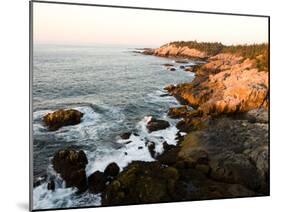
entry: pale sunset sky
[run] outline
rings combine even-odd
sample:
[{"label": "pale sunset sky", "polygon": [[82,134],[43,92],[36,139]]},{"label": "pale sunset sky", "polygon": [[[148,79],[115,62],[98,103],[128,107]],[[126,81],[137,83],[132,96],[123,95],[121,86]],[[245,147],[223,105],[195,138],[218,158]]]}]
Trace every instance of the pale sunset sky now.
[{"label": "pale sunset sky", "polygon": [[64,44],[79,45],[96,44],[139,45],[156,47],[172,41],[183,40],[193,40],[211,42],[221,42],[224,44],[231,44],[260,43],[268,41],[268,19],[261,17],[254,17],[206,14],[158,11],[99,7],[40,3],[34,3],[33,12],[33,35],[35,44]]}]

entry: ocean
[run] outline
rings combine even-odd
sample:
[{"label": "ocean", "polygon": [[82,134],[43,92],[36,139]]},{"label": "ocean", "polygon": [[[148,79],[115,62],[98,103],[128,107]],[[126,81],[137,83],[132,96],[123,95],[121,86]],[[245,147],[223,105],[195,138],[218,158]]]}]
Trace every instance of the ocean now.
[{"label": "ocean", "polygon": [[[101,204],[101,198],[99,194],[91,194],[87,192],[78,195],[75,188],[65,188],[63,180],[52,168],[51,159],[57,150],[67,147],[74,147],[85,151],[89,161],[86,168],[87,176],[98,170],[102,171],[109,163],[116,162],[122,169],[132,161],[136,160],[149,161],[154,161],[145,145],[145,139],[156,143],[156,151],[159,155],[163,150],[162,144],[165,140],[170,144],[176,144],[175,136],[178,131],[175,126],[177,120],[168,118],[166,113],[170,107],[178,106],[179,104],[174,97],[167,95],[164,89],[165,85],[192,81],[194,73],[183,71],[172,58],[165,58],[141,54],[133,52],[137,46],[70,46],[48,45],[35,45],[33,63],[33,84],[32,88],[33,100],[33,172],[35,181],[43,181],[40,185],[33,186],[33,209],[42,209],[68,207],[97,206]],[[42,122],[42,117],[47,113],[62,108],[74,108],[84,113],[81,124],[63,127],[56,131],[49,132]],[[150,116],[170,121],[171,126],[167,129],[148,133],[145,125]],[[49,179],[54,179],[56,186],[56,191],[47,191],[47,183]],[[167,71],[163,64],[172,62],[178,70],[175,71]],[[134,132],[128,140],[122,140],[119,136],[125,132]]]}]

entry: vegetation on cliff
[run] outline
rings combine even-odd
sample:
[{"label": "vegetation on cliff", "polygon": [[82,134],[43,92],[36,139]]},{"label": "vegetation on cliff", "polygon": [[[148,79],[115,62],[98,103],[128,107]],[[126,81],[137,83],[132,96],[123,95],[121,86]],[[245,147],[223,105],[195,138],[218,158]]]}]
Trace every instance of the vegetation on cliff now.
[{"label": "vegetation on cliff", "polygon": [[[206,42],[188,41],[177,41],[167,44],[169,45],[173,45],[176,47],[186,47],[186,46],[193,49],[197,49],[197,50],[206,52],[209,55],[215,55],[221,52],[221,51],[224,47],[225,46],[221,43],[217,42]],[[161,47],[165,47],[165,44],[164,46]]]},{"label": "vegetation on cliff", "polygon": [[164,45],[159,48],[166,48],[170,46],[174,46],[176,48],[182,48],[187,47],[191,49],[195,49],[206,53],[209,57],[217,55],[221,53],[229,53],[234,55],[243,57],[245,59],[255,59],[256,61],[256,66],[259,70],[263,71],[267,71],[268,69],[268,53],[269,47],[267,43],[244,45],[223,45],[222,43],[218,42],[207,42],[187,41],[175,41]]}]

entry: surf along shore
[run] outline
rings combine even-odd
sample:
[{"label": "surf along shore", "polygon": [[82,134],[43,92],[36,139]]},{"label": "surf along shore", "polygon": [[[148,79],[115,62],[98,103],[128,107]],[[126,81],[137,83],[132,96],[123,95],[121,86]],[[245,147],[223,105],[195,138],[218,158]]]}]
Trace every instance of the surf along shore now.
[{"label": "surf along shore", "polygon": [[[93,193],[101,193],[101,205],[120,205],[208,199],[256,196],[269,195],[269,137],[268,121],[269,99],[268,44],[225,46],[219,43],[201,43],[190,41],[188,42],[173,42],[154,49],[142,49],[139,53],[156,56],[177,58],[175,62],[181,63],[180,69],[175,69],[173,64],[164,64],[172,71],[190,71],[195,73],[195,77],[192,82],[166,86],[165,90],[180,102],[182,106],[168,109],[167,113],[169,117],[179,119],[176,126],[179,130],[177,134],[178,144],[173,146],[163,141],[164,152],[160,155],[155,154],[155,145],[149,141],[145,141],[148,149],[155,161],[151,162],[133,161],[121,171],[116,162],[109,164],[103,172],[97,171],[87,177],[85,170],[88,160],[83,150],[69,149],[62,149],[55,153],[52,162],[54,170],[59,173],[66,183],[66,187],[76,187],[80,193],[87,190]],[[56,130],[62,126],[77,124],[83,116],[80,111],[71,110],[61,110],[46,115],[43,120],[50,130]],[[160,130],[169,127],[168,121],[152,118],[147,121],[147,128],[149,132]],[[55,190],[54,182],[50,181],[47,189]],[[120,138],[128,139],[132,133],[126,132]],[[187,59],[198,60],[196,64],[188,64]]]}]

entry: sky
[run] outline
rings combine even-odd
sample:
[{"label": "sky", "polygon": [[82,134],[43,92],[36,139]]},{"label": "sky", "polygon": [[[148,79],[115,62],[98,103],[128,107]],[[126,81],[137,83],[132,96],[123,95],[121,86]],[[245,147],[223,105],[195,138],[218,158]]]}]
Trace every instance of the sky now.
[{"label": "sky", "polygon": [[33,36],[35,44],[39,44],[86,45],[91,44],[140,45],[150,47],[157,47],[169,42],[182,40],[187,41],[192,40],[208,42],[221,42],[226,45],[237,44],[243,44],[262,43],[268,41],[268,18],[239,16],[221,15],[189,13],[128,9],[120,8],[112,8],[89,6],[65,5],[58,4],[36,3],[35,1],[33,9]]}]

